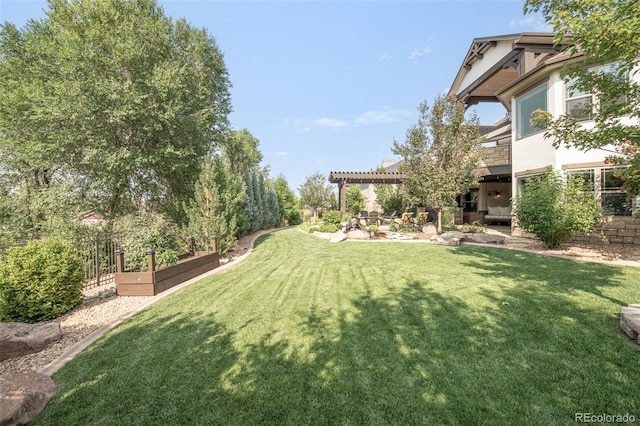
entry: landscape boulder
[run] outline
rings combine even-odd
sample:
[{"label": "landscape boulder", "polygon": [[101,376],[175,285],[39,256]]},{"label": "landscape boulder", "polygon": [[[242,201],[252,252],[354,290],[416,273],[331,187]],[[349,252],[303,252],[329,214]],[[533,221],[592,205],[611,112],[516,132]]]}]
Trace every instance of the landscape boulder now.
[{"label": "landscape boulder", "polygon": [[504,244],[505,237],[500,235],[495,235],[483,233],[465,233],[462,242],[468,242],[486,244],[497,244],[499,245]]},{"label": "landscape boulder", "polygon": [[16,425],[29,423],[39,414],[49,401],[55,395],[57,388],[53,381],[49,376],[33,372],[25,373],[8,373],[0,376],[0,425]]},{"label": "landscape boulder", "polygon": [[58,323],[33,324],[13,323],[0,323],[0,361],[40,351],[60,339],[62,333]]},{"label": "landscape boulder", "polygon": [[640,344],[640,305],[636,304],[632,304],[627,307],[623,307],[621,310],[620,323],[620,328],[627,336],[633,340],[637,340]]},{"label": "landscape boulder", "polygon": [[336,243],[343,241],[347,239],[347,234],[344,232],[340,230],[338,230],[338,231],[332,234],[329,242]]},{"label": "landscape boulder", "polygon": [[436,237],[437,244],[449,246],[458,246],[463,239],[465,235],[464,233],[456,231],[450,231]]},{"label": "landscape boulder", "polygon": [[422,231],[422,232],[425,236],[426,239],[429,239],[434,236],[437,236],[438,234],[437,230],[435,226],[431,224],[430,224],[423,226]]},{"label": "landscape boulder", "polygon": [[370,235],[368,232],[361,230],[356,230],[352,231],[347,232],[347,238],[353,240],[366,240],[370,239]]}]

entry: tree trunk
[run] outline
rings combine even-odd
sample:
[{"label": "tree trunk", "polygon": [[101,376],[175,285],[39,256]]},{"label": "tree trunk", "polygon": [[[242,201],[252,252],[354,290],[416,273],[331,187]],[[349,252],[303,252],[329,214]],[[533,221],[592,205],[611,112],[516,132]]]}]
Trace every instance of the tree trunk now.
[{"label": "tree trunk", "polygon": [[436,208],[437,216],[437,221],[438,225],[437,226],[437,230],[439,234],[442,233],[442,212],[443,212],[442,208],[438,208],[437,210]]}]

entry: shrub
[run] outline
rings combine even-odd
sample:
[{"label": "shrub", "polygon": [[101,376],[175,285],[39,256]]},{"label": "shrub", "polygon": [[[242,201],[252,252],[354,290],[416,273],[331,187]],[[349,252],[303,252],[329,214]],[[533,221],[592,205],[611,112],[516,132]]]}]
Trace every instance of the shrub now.
[{"label": "shrub", "polygon": [[365,205],[364,201],[364,197],[359,188],[358,185],[349,185],[346,195],[346,210],[351,213],[356,215],[360,213],[364,209]]},{"label": "shrub", "polygon": [[530,179],[525,182],[524,189],[517,198],[517,202],[513,209],[517,218],[518,224],[522,229],[535,235],[550,248],[557,248],[563,243],[569,240],[576,231],[587,232],[600,221],[602,211],[592,192],[585,191],[584,182],[577,176],[570,177],[565,186],[560,176],[549,167],[542,175]]},{"label": "shrub", "polygon": [[5,321],[34,322],[54,319],[82,303],[83,298],[81,293],[84,277],[82,265],[70,243],[54,238],[32,241],[23,247],[8,248],[6,258],[0,266],[0,318]]},{"label": "shrub", "polygon": [[155,257],[157,266],[168,266],[176,264],[179,260],[177,251],[170,249],[169,249],[158,252]]},{"label": "shrub", "polygon": [[370,225],[368,228],[370,232],[377,232],[378,230],[379,229],[377,225]]},{"label": "shrub", "polygon": [[325,232],[332,233],[337,231],[339,227],[340,226],[332,223],[328,223],[324,222],[320,227],[319,231],[321,232]]},{"label": "shrub", "polygon": [[161,215],[145,213],[140,213],[136,215],[128,215],[117,220],[114,224],[114,230],[123,235],[122,246],[125,253],[125,261],[127,269],[135,269],[146,270],[148,266],[146,252],[150,249],[155,249],[157,254],[168,250],[172,250],[176,252],[180,252],[180,246],[178,242],[178,229],[176,225],[166,219]]},{"label": "shrub", "polygon": [[324,212],[322,216],[323,221],[325,224],[329,224],[336,225],[336,227],[340,227],[339,226],[342,221],[342,214],[340,211],[334,210],[331,210]]}]

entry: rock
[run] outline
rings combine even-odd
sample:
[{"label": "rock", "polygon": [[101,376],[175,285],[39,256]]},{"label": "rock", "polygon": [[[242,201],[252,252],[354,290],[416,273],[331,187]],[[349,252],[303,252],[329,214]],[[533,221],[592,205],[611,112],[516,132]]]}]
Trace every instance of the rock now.
[{"label": "rock", "polygon": [[450,231],[438,236],[436,242],[441,245],[454,246],[458,246],[466,234],[456,231]]},{"label": "rock", "polygon": [[0,323],[0,361],[40,351],[52,343],[60,339],[62,333],[58,323],[49,323],[37,325],[32,324],[12,323]]},{"label": "rock", "polygon": [[335,243],[337,243],[343,241],[347,239],[347,234],[344,232],[340,230],[331,235],[330,242]]},{"label": "rock", "polygon": [[110,287],[110,288],[105,290],[100,293],[99,297],[103,299],[106,298],[108,298],[116,296],[116,291],[114,287]]},{"label": "rock", "polygon": [[53,381],[49,376],[33,372],[26,373],[10,373],[0,376],[0,425],[10,425],[25,424],[31,421],[39,414],[49,401],[55,395],[57,388]]},{"label": "rock", "polygon": [[313,234],[313,235],[322,239],[330,240],[334,234],[325,232],[314,231]]},{"label": "rock", "polygon": [[640,307],[635,307],[638,305],[630,305],[627,307],[623,307],[621,310],[620,323],[620,327],[625,333],[630,338],[634,340],[638,339],[639,344],[640,342]]},{"label": "rock", "polygon": [[372,237],[370,237],[368,232],[358,229],[354,230],[356,231],[351,231],[347,232],[347,238],[351,240],[367,240]]},{"label": "rock", "polygon": [[469,242],[487,244],[504,244],[505,237],[500,235],[494,235],[482,233],[466,233],[461,241],[465,242]]},{"label": "rock", "polygon": [[425,238],[428,239],[432,238],[433,236],[437,236],[438,234],[436,227],[433,225],[429,224],[422,227],[422,233],[425,234]]}]

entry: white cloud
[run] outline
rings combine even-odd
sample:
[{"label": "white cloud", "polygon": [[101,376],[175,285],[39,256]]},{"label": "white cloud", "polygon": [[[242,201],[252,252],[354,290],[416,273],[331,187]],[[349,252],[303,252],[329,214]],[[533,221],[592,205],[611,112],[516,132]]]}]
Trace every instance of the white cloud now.
[{"label": "white cloud", "polygon": [[314,120],[314,124],[318,127],[327,128],[341,128],[350,127],[350,123],[347,121],[337,119],[333,118],[320,118]]},{"label": "white cloud", "polygon": [[414,63],[417,63],[419,58],[432,52],[432,48],[429,46],[426,47],[414,49],[411,53],[409,57],[409,60]]},{"label": "white cloud", "polygon": [[538,32],[552,32],[553,28],[543,20],[545,19],[540,15],[529,15],[519,20],[514,20],[509,23],[512,28],[523,28],[526,30]]},{"label": "white cloud", "polygon": [[377,111],[368,111],[363,113],[356,117],[353,121],[355,125],[365,125],[385,123],[393,122],[397,121],[401,117],[409,115],[408,111],[404,110],[394,110],[389,107],[385,107],[383,110]]},{"label": "white cloud", "polygon": [[273,155],[278,156],[287,156],[290,154],[287,152],[277,152]]},{"label": "white cloud", "polygon": [[392,56],[390,56],[385,53],[386,54],[384,54],[380,57],[380,61],[384,61],[391,60],[392,58]]}]

